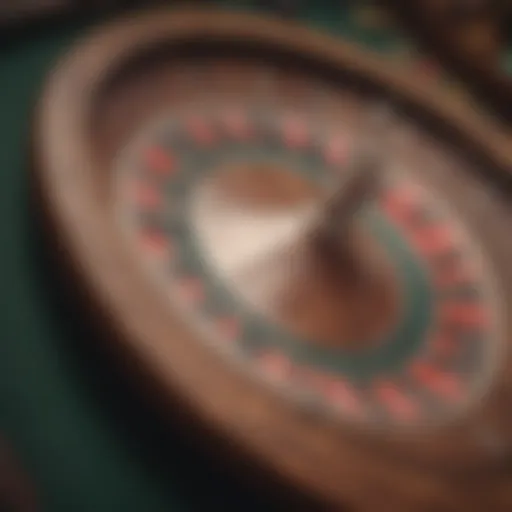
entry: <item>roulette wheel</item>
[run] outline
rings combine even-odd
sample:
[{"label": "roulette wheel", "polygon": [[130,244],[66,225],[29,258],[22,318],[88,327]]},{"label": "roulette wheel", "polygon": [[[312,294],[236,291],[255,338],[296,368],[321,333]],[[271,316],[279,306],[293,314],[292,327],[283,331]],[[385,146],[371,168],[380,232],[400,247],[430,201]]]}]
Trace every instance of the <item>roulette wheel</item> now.
[{"label": "roulette wheel", "polygon": [[121,354],[133,361],[166,406],[179,407],[186,422],[215,453],[250,462],[250,472],[325,505],[352,510],[481,510],[485,504],[497,511],[510,509],[509,321],[512,286],[508,262],[512,249],[508,237],[511,152],[501,132],[471,111],[455,104],[355,47],[286,22],[212,10],[160,11],[118,21],[91,34],[72,50],[49,77],[37,108],[33,133],[33,171],[51,242],[59,251],[68,276],[101,327],[107,329]]},{"label": "roulette wheel", "polygon": [[446,65],[457,73],[469,84],[480,100],[490,106],[498,117],[509,124],[512,117],[510,110],[512,83],[510,72],[512,5],[509,1],[481,1],[445,0],[410,2],[403,2],[394,0],[385,2],[397,12],[407,28],[419,36],[426,47],[435,52]]},{"label": "roulette wheel", "polygon": [[508,507],[508,456],[507,376],[508,241],[501,234],[506,227],[509,153],[498,134],[470,114],[451,107],[403,77],[388,72],[366,54],[284,23],[239,15],[194,11],[151,14],[104,29],[75,49],[51,77],[40,104],[34,135],[34,165],[42,199],[57,242],[65,249],[74,274],[94,306],[164,396],[173,399],[237,453],[257,463],[266,473],[322,501],[363,510],[377,506],[368,488],[384,493],[391,509],[399,504],[411,509],[477,507],[491,499],[496,507]]}]

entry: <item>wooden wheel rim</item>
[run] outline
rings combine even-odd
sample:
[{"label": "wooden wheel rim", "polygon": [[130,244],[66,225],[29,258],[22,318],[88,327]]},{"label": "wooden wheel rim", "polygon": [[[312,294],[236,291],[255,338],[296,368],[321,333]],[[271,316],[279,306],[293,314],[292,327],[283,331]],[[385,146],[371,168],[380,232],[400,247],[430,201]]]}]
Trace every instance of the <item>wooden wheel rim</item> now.
[{"label": "wooden wheel rim", "polygon": [[[86,276],[86,287],[121,335],[127,349],[149,370],[167,394],[181,396],[186,405],[223,437],[231,436],[236,445],[289,482],[298,484],[316,496],[335,504],[364,503],[365,488],[371,484],[399,489],[401,478],[407,478],[411,489],[400,489],[403,495],[391,498],[401,503],[442,494],[450,488],[448,484],[399,464],[388,472],[389,464],[374,458],[371,450],[359,450],[353,445],[350,431],[342,432],[314,416],[308,417],[272,393],[266,391],[199,344],[183,320],[176,314],[170,314],[164,297],[157,295],[125,246],[94,176],[98,166],[87,135],[88,110],[104,80],[135,51],[164,43],[176,43],[196,37],[223,40],[240,39],[256,43],[272,44],[319,61],[335,69],[342,68],[384,84],[392,92],[397,92],[408,102],[457,130],[499,169],[512,169],[512,153],[503,137],[483,120],[455,103],[452,98],[436,95],[410,77],[398,75],[395,70],[382,67],[377,60],[352,47],[282,22],[256,19],[250,16],[206,11],[160,12],[147,13],[134,21],[126,19],[94,35],[66,57],[48,83],[37,113],[35,136],[36,169],[42,197],[52,222],[75,268]],[[509,179],[509,174],[496,172],[496,178]],[[62,145],[62,133],[66,134],[66,144]],[[334,446],[339,457],[331,457]]]}]

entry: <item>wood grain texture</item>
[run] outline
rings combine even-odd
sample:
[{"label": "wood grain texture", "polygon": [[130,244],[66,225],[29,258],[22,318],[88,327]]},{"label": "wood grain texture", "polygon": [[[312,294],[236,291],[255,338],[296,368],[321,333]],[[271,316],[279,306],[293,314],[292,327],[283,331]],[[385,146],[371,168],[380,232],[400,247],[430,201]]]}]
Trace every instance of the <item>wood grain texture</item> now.
[{"label": "wood grain texture", "polygon": [[[443,429],[405,435],[401,432],[371,432],[341,425],[301,408],[264,388],[203,345],[178,312],[170,311],[165,297],[157,293],[124,243],[112,216],[111,157],[132,131],[158,111],[166,94],[165,81],[156,79],[185,47],[219,52],[242,48],[271,60],[280,54],[299,63],[304,70],[333,77],[335,85],[341,73],[398,100],[442,137],[462,147],[473,159],[485,162],[485,176],[474,180],[487,190],[512,190],[512,151],[507,139],[491,124],[442,93],[433,94],[431,88],[353,47],[288,23],[214,11],[163,11],[145,13],[99,29],[73,49],[49,78],[37,110],[34,129],[34,174],[45,213],[58,243],[95,310],[116,334],[118,345],[155,382],[162,395],[188,412],[193,420],[213,433],[215,441],[227,449],[219,452],[243,458],[264,469],[265,475],[332,507],[354,510],[479,511],[485,505],[494,510],[509,510],[512,503],[509,453],[490,455],[473,444],[470,427],[494,414],[504,431],[511,420],[502,416],[510,394],[507,350],[503,372],[497,374],[493,393],[467,419]],[[500,234],[504,224],[495,221],[496,229],[483,234],[487,245],[497,261],[507,261],[511,249]],[[453,177],[452,188],[466,187],[464,173]],[[489,226],[489,218],[473,211],[471,219]],[[118,108],[114,116],[102,116],[109,104]],[[98,129],[99,118],[110,136]],[[159,65],[144,67],[153,57]],[[505,274],[502,279],[508,284],[511,276]],[[467,186],[476,194],[479,186]],[[507,288],[506,305],[511,304]],[[470,211],[466,200],[460,204]],[[123,89],[127,98],[120,102]]]}]

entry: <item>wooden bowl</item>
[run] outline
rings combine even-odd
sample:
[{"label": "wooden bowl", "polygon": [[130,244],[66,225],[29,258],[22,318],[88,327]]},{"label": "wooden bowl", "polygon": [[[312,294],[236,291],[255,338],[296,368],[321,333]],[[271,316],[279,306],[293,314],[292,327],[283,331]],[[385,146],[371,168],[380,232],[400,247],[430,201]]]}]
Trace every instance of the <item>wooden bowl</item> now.
[{"label": "wooden bowl", "polygon": [[[164,405],[180,411],[199,441],[210,441],[220,457],[245,461],[241,468],[330,507],[360,510],[481,510],[485,503],[495,510],[509,510],[512,503],[508,470],[512,445],[509,384],[512,283],[509,230],[512,151],[504,137],[483,119],[436,91],[353,46],[283,21],[212,10],[161,11],[140,14],[95,30],[66,55],[49,78],[38,105],[34,127],[34,178],[51,242],[72,286],[86,295],[93,315],[117,342],[120,357],[129,358],[166,400]],[[355,259],[400,283],[397,295],[383,295],[398,304],[381,340],[344,340],[348,327],[375,325],[379,307],[345,314],[357,302],[332,272],[342,252],[313,259],[303,229],[297,229],[296,206],[313,204],[323,194],[329,195],[346,169],[356,168],[375,145],[382,153],[373,163],[385,183],[369,205],[343,225],[370,235]],[[286,289],[300,314],[286,316],[274,290]],[[287,250],[264,252],[269,225],[274,243],[292,240]],[[334,335],[322,344],[320,329],[338,318]],[[235,259],[266,263],[238,274]],[[378,128],[383,112],[393,112],[387,129]],[[340,288],[344,302],[323,299]],[[284,276],[298,288],[274,286]],[[230,208],[243,204],[235,223]]]}]

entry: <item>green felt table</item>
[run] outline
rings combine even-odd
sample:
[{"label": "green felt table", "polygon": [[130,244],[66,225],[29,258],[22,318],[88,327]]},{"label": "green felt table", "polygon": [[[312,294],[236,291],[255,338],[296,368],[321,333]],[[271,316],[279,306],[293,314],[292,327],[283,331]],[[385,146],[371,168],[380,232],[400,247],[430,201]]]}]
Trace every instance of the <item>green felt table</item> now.
[{"label": "green felt table", "polygon": [[[35,489],[42,511],[61,512],[229,510],[272,510],[272,504],[225,473],[221,466],[201,455],[192,444],[188,443],[137,394],[101,349],[102,342],[76,306],[62,292],[55,277],[55,270],[45,255],[42,222],[30,199],[29,154],[28,142],[31,112],[45,74],[60,55],[91,21],[43,27],[16,39],[1,42],[0,55],[0,282],[0,429],[14,446]],[[303,15],[308,23],[355,38],[379,51],[398,48],[401,40],[370,31],[355,30],[349,19],[321,8],[320,4]]]}]

